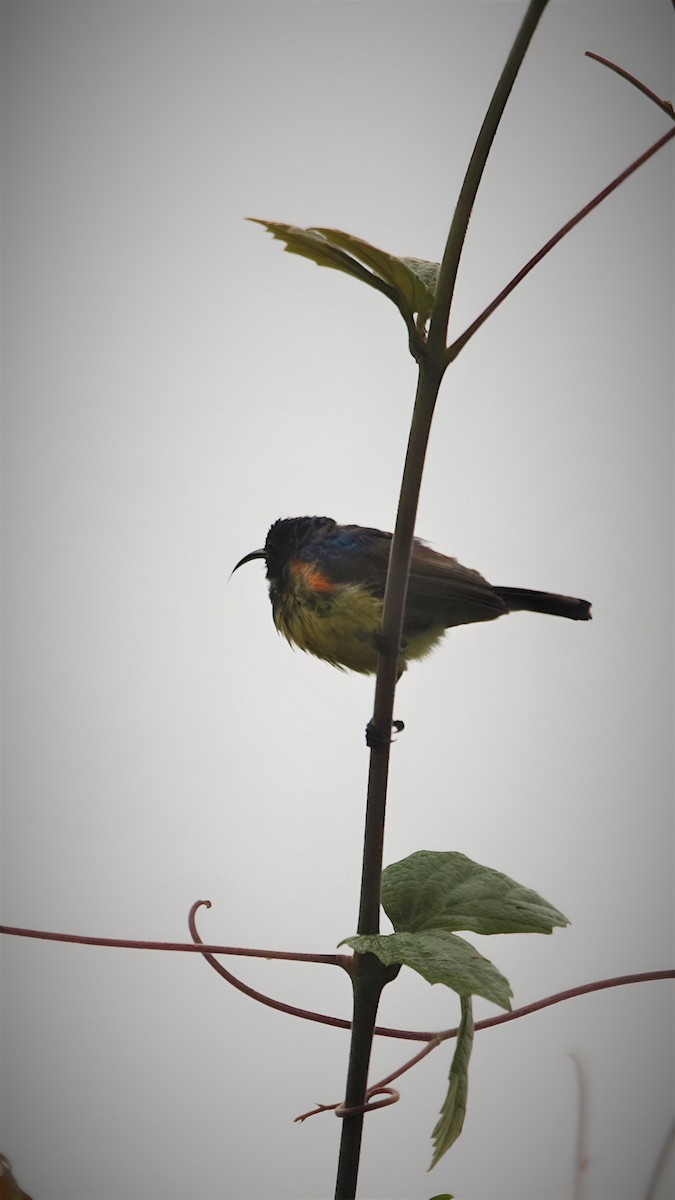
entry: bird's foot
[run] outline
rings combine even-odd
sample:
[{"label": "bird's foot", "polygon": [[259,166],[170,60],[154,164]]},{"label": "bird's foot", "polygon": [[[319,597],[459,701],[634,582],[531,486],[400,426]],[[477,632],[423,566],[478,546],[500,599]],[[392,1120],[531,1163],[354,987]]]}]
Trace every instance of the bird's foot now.
[{"label": "bird's foot", "polygon": [[[393,644],[384,634],[380,628],[372,634],[372,640],[376,650],[380,653],[384,652],[390,648]],[[402,638],[399,648],[399,655],[404,657],[408,644],[406,639]]]},{"label": "bird's foot", "polygon": [[[376,748],[380,748],[391,743],[394,740],[391,735],[391,731],[384,732],[376,726],[372,720],[367,724],[365,737],[367,746],[371,749]],[[393,720],[391,729],[397,734],[403,731],[405,727],[404,722],[399,720]]]}]

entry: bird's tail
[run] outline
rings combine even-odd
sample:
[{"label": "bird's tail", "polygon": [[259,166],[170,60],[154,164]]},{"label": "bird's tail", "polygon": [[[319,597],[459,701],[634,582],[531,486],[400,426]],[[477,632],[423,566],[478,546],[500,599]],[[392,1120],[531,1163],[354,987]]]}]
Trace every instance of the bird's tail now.
[{"label": "bird's tail", "polygon": [[499,595],[506,605],[509,611],[530,611],[563,617],[574,620],[591,620],[591,604],[585,600],[562,595],[526,589],[505,587],[496,587],[492,589]]}]

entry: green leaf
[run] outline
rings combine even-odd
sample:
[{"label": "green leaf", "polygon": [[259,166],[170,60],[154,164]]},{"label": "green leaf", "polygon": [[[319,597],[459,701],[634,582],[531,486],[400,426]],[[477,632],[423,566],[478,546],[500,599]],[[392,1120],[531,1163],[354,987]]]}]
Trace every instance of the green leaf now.
[{"label": "green leaf", "polygon": [[266,221],[254,218],[246,218],[251,222],[260,224],[278,240],[286,242],[285,251],[309,258],[318,265],[340,270],[376,287],[371,273],[351,256],[330,243],[321,231],[313,229],[305,229],[282,223]]},{"label": "green leaf", "polygon": [[463,996],[476,994],[505,1009],[510,1009],[511,990],[508,981],[493,964],[462,938],[444,930],[437,929],[412,933],[404,932],[385,935],[358,935],[345,939],[341,944],[347,944],[359,953],[374,953],[384,965],[403,964],[416,971],[431,984],[442,983]]},{"label": "green leaf", "polygon": [[434,1149],[429,1171],[433,1168],[458,1138],[462,1130],[466,1112],[468,1092],[468,1066],[472,1048],[474,1032],[473,1014],[470,998],[461,997],[462,1014],[455,1049],[449,1075],[449,1088],[441,1110],[439,1119],[432,1133]]},{"label": "green leaf", "polygon": [[423,320],[427,319],[431,312],[435,296],[440,268],[440,264],[432,261],[409,257],[404,257],[395,261],[404,265],[414,278],[415,291],[414,296],[413,311],[418,313]]},{"label": "green leaf", "polygon": [[368,266],[378,276],[396,291],[410,313],[418,313],[423,322],[431,314],[439,270],[439,264],[415,258],[399,258],[351,235],[335,229],[320,228],[316,231],[323,234],[330,243],[340,247]]},{"label": "green leaf", "polygon": [[433,303],[439,268],[437,264],[414,258],[399,258],[343,231],[320,227],[304,229],[287,224],[247,218],[255,223],[259,223],[277,239],[286,242],[286,251],[306,257],[321,266],[333,268],[349,274],[386,295],[399,309],[407,321],[412,322],[413,314],[417,313],[422,323],[428,319]]},{"label": "green leaf", "polygon": [[462,854],[451,852],[419,851],[385,869],[382,878],[382,904],[396,931],[418,932],[429,929],[450,931],[467,930],[482,934],[538,932],[550,934],[554,926],[564,927],[569,923],[566,917],[535,892],[522,886],[506,875],[477,863]]}]

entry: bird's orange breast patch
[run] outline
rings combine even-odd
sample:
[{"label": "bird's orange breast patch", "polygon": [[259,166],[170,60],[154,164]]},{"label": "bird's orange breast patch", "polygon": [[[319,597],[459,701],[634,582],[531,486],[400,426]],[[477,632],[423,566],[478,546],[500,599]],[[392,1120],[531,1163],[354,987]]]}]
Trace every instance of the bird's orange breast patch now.
[{"label": "bird's orange breast patch", "polygon": [[318,567],[310,563],[295,559],[290,562],[290,569],[295,579],[313,591],[326,594],[335,591],[337,585],[331,582],[321,571]]}]

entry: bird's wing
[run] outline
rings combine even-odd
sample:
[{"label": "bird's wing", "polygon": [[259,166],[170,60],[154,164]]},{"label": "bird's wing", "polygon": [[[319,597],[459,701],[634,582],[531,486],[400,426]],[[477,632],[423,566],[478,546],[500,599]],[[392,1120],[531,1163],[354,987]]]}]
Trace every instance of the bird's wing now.
[{"label": "bird's wing", "polygon": [[455,559],[442,555],[416,539],[413,550],[406,610],[405,629],[411,632],[436,624],[446,627],[494,619],[508,611],[506,604],[479,572],[464,566]]},{"label": "bird's wing", "polygon": [[[479,573],[435,551],[419,540],[414,540],[404,631],[406,637],[432,626],[447,627],[495,618],[508,611],[506,604]],[[338,526],[330,538],[322,540],[320,558],[322,575],[333,584],[359,584],[376,596],[383,598],[392,539],[392,535],[377,529],[346,525]],[[307,548],[307,558],[314,558],[314,550],[311,546]]]}]

